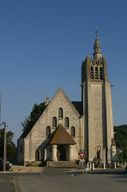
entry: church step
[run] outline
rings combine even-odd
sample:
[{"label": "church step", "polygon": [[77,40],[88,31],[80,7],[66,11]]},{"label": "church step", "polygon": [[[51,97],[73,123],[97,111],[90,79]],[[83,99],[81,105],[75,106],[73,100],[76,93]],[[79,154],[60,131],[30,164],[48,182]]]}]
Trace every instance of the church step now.
[{"label": "church step", "polygon": [[69,166],[69,168],[78,167],[78,165],[77,161],[47,161],[47,167],[59,167],[57,168],[61,167],[65,168],[64,167],[68,168]]}]

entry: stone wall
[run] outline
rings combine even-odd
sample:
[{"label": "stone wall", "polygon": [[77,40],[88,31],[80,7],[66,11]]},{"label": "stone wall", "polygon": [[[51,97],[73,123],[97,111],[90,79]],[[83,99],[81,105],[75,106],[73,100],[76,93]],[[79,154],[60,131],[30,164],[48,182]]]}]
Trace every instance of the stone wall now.
[{"label": "stone wall", "polygon": [[103,112],[102,107],[103,109],[102,100],[102,82],[89,82],[88,89],[88,95],[89,99],[88,104],[88,139],[89,159],[91,162],[96,155],[96,150],[97,146],[103,146],[103,122],[102,124],[103,119],[102,118]]}]

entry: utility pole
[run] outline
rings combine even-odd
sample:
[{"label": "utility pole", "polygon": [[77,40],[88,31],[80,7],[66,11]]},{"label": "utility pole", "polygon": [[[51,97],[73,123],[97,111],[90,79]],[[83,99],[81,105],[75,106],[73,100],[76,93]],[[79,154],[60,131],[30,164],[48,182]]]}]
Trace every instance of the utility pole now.
[{"label": "utility pole", "polygon": [[3,161],[3,171],[7,170],[6,169],[6,165],[7,155],[7,135],[6,130],[7,126],[6,122],[2,122],[0,125],[1,127],[3,124],[4,128],[3,127],[4,131],[4,148]]},{"label": "utility pole", "polygon": [[3,163],[3,171],[6,171],[6,159],[7,157],[6,158],[7,154],[7,149],[6,151],[7,147],[7,141],[6,128],[7,127],[6,122],[3,122],[4,128],[4,150]]},{"label": "utility pole", "polygon": [[0,93],[0,125],[1,123],[1,110],[2,107],[1,104],[2,106],[1,101],[2,96],[1,95],[1,91]]},{"label": "utility pole", "polygon": [[6,169],[6,165],[7,155],[7,135],[6,130],[7,126],[6,122],[1,122],[1,91],[0,94],[0,126],[3,125],[4,127],[4,148],[3,161],[3,171],[7,170]]}]

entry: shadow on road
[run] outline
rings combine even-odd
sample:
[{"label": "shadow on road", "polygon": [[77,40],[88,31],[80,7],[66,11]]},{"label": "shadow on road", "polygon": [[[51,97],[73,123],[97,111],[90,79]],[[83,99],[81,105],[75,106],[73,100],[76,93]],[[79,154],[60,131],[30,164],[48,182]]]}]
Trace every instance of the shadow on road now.
[{"label": "shadow on road", "polygon": [[[87,174],[98,175],[113,175],[114,177],[127,178],[127,171],[123,169],[104,169],[106,170],[101,170],[87,171]],[[85,175],[86,173],[84,169],[84,171],[82,170],[71,170],[69,171],[70,170],[66,171],[66,174],[71,174],[78,175],[83,174],[83,171]]]}]

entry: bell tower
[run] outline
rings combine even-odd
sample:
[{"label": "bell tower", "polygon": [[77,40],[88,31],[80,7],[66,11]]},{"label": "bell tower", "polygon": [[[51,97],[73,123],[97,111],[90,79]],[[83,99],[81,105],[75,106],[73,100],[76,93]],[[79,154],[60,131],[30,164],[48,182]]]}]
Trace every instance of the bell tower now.
[{"label": "bell tower", "polygon": [[97,159],[99,163],[100,162],[111,162],[111,157],[112,141],[114,136],[113,131],[112,105],[111,94],[111,90],[110,83],[108,79],[107,67],[106,60],[103,56],[102,54],[100,42],[98,36],[96,36],[93,49],[94,49],[93,56],[93,58],[87,56],[85,60],[84,60],[82,64],[81,83],[81,92],[83,105],[84,127],[84,148],[87,153],[88,161],[93,161],[93,159]]}]

